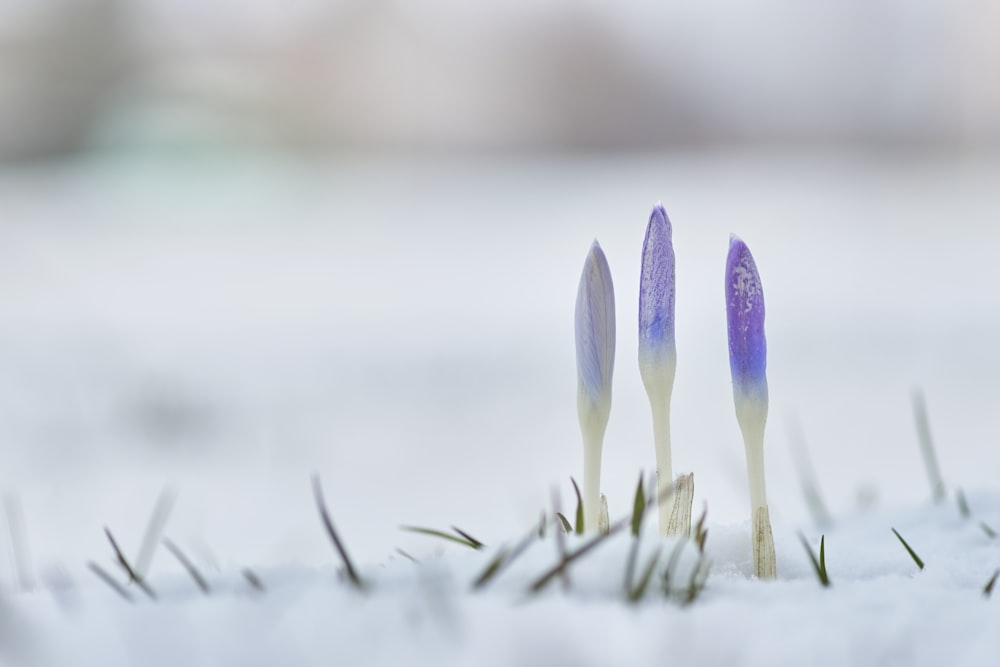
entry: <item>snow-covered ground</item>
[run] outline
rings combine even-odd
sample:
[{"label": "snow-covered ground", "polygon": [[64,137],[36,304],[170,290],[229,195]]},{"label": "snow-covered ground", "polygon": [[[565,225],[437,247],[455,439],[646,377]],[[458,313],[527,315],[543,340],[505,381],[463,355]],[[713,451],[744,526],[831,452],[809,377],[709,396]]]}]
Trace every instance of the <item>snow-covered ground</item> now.
[{"label": "snow-covered ground", "polygon": [[[144,160],[108,157],[0,173],[0,481],[12,530],[0,535],[0,664],[147,664],[306,664],[331,661],[383,664],[647,664],[677,659],[704,664],[992,664],[1000,648],[1000,607],[981,590],[1000,563],[1000,547],[977,524],[1000,525],[1000,456],[992,423],[1000,397],[1000,294],[998,161],[669,155],[603,160],[479,163],[349,160],[307,165],[265,158]],[[572,312],[580,266],[593,236],[605,247],[617,288],[619,346],[603,483],[614,517],[627,514],[638,469],[653,466],[648,410],[634,360],[639,253],[649,207],[660,198],[673,218],[677,260],[677,377],[674,395],[674,469],[696,472],[695,509],[707,502],[712,573],[702,597],[686,608],[651,597],[634,610],[618,594],[628,540],[622,535],[581,563],[572,591],[525,600],[526,583],[555,561],[553,541],[535,545],[487,591],[469,595],[465,588],[489,557],[397,529],[403,524],[464,528],[491,546],[515,539],[536,521],[556,485],[570,508],[569,475],[580,476],[581,454],[576,422]],[[749,523],[740,437],[733,413],[726,352],[722,273],[729,232],[739,232],[757,257],[767,298],[771,415],[766,446],[769,497],[779,561],[779,582],[749,580]],[[204,598],[169,552],[157,550],[148,576],[160,599],[127,604],[87,569],[91,560],[118,576],[103,529],[109,527],[133,559],[163,489],[177,493],[165,532],[210,578],[214,594]],[[835,523],[825,531],[832,589],[819,587],[796,531],[818,544],[789,456],[794,423],[804,436]],[[954,499],[933,507],[912,421],[911,391],[923,389],[946,483],[966,489],[975,518],[960,518]],[[334,520],[374,590],[359,596],[336,577],[336,557],[319,522],[310,487],[311,474],[320,476]],[[895,526],[928,564],[920,573],[889,529]],[[255,593],[240,572],[256,571],[266,589]],[[396,553],[397,546],[421,560],[420,568]]]}]

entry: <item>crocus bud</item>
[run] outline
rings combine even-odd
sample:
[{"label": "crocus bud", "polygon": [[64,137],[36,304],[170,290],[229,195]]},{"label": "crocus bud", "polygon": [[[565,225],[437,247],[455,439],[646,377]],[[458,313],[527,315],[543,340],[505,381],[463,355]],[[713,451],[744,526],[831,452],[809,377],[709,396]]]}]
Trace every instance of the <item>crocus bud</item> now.
[{"label": "crocus bud", "polygon": [[767,506],[763,454],[763,440],[768,408],[768,391],[766,377],[766,343],[764,331],[765,312],[762,286],[756,265],[749,249],[741,239],[731,235],[726,268],[726,292],[729,350],[736,416],[743,435],[747,460],[753,528],[752,540],[754,553],[755,571],[759,578],[773,578],[777,572],[772,535]]},{"label": "crocus bud", "polygon": [[614,291],[609,266],[600,245],[595,239],[585,261],[578,291],[575,314],[575,329],[578,382],[578,412],[584,447],[584,490],[583,495],[584,525],[587,530],[594,531],[598,529],[600,506],[600,471],[603,440],[610,413],[616,336]]},{"label": "crocus bud", "polygon": [[640,372],[651,406],[657,469],[659,508],[659,525],[661,534],[685,534],[690,530],[689,520],[687,526],[669,524],[674,498],[668,493],[673,481],[672,474],[670,428],[670,405],[676,366],[676,354],[674,330],[675,298],[675,258],[672,243],[672,226],[662,204],[657,204],[653,209],[648,223],[642,251],[638,319],[638,359]]}]

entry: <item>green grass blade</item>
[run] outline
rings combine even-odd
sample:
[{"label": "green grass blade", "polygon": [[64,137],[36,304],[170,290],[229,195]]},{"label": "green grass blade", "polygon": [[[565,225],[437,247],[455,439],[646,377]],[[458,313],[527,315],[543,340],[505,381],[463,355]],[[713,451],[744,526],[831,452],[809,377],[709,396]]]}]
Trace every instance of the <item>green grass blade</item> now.
[{"label": "green grass blade", "polygon": [[584,522],[583,503],[581,493],[575,479],[570,478],[577,499],[575,533],[581,536],[584,532]]},{"label": "green grass blade", "polygon": [[488,583],[500,572],[511,564],[537,540],[537,531],[533,530],[522,538],[511,550],[501,549],[497,556],[493,558],[481,574],[476,579],[473,583],[472,589],[480,589]]},{"label": "green grass blade", "polygon": [[994,572],[994,573],[983,588],[983,595],[988,598],[990,597],[993,589],[996,582],[1000,576],[1000,568]]},{"label": "green grass blade", "polygon": [[984,522],[980,522],[980,527],[987,536],[991,539],[995,539],[998,535],[996,531]]},{"label": "green grass blade", "polygon": [[560,512],[556,512],[556,516],[558,520],[559,520],[563,530],[563,533],[566,534],[574,532],[572,526],[566,517]]},{"label": "green grass blade", "polygon": [[454,532],[462,537],[467,540],[470,544],[474,545],[475,550],[481,549],[485,546],[484,543],[473,537],[468,533],[452,525],[451,528]]},{"label": "green grass blade", "polygon": [[140,578],[144,578],[148,573],[155,555],[156,547],[160,544],[164,529],[174,506],[177,494],[174,489],[167,487],[161,491],[148,522],[146,532],[135,560],[135,570]]},{"label": "green grass blade", "polygon": [[924,563],[910,546],[898,532],[895,528],[891,528],[892,531],[905,548],[920,570],[924,569]]},{"label": "green grass blade", "polygon": [[418,560],[410,554],[401,548],[397,547],[395,550],[397,554],[410,561],[416,564],[420,564]]},{"label": "green grass blade", "polygon": [[625,529],[629,524],[630,518],[611,525],[608,532],[600,534],[592,538],[576,550],[568,553],[560,561],[532,583],[529,590],[533,593],[537,593],[544,589],[554,578],[565,573],[568,568],[572,563],[586,555],[611,537]]},{"label": "green grass blade", "polygon": [[108,528],[105,526],[104,531],[115,553],[117,561],[125,571],[129,577],[130,583],[134,583],[151,599],[155,600],[156,596],[153,591],[136,572],[124,555],[117,542]]},{"label": "green grass blade", "polygon": [[207,582],[193,563],[170,539],[163,539],[164,546],[178,561],[189,575],[194,581],[203,594],[210,595],[210,588]]},{"label": "green grass blade", "polygon": [[662,546],[659,546],[651,556],[638,581],[628,592],[628,601],[636,603],[642,600],[646,593],[662,551]]},{"label": "green grass blade", "polygon": [[356,588],[360,590],[364,589],[364,583],[358,574],[352,562],[340,537],[335,529],[323,498],[321,485],[318,476],[313,476],[312,481],[314,494],[321,520],[342,562],[349,581]]},{"label": "green grass blade", "polygon": [[440,538],[446,540],[477,550],[481,549],[483,545],[477,541],[473,541],[461,536],[433,529],[413,526],[401,526],[400,529],[409,532]]},{"label": "green grass blade", "polygon": [[912,400],[918,438],[932,492],[932,496],[935,503],[941,503],[945,498],[945,487],[937,457],[933,439],[931,435],[926,404],[922,391],[916,390],[913,394]]},{"label": "green grass blade", "polygon": [[800,533],[799,538],[808,555],[818,579],[823,587],[829,587],[831,584],[826,570],[825,561],[825,536],[821,536],[820,554],[818,560],[814,553],[804,535]]},{"label": "green grass blade", "polygon": [[117,581],[107,572],[97,564],[92,561],[88,563],[88,568],[100,579],[126,601],[130,603],[134,602],[130,593]]},{"label": "green grass blade", "polygon": [[257,591],[262,593],[265,592],[265,588],[261,579],[249,568],[244,568],[242,571],[243,576],[251,587]]},{"label": "green grass blade", "polygon": [[631,532],[633,536],[638,537],[639,536],[646,503],[645,498],[643,473],[640,472],[639,478],[634,498],[633,512],[631,526]]},{"label": "green grass blade", "polygon": [[969,519],[971,516],[971,511],[963,490],[959,488],[956,493],[956,498],[960,514],[965,519]]}]

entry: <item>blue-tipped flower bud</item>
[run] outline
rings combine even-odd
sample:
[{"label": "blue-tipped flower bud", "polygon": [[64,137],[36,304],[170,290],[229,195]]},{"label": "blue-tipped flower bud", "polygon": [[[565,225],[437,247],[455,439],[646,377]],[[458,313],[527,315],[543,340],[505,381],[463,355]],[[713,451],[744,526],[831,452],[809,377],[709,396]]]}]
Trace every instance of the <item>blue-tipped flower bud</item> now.
[{"label": "blue-tipped flower bud", "polygon": [[764,471],[763,442],[768,406],[768,390],[766,376],[766,343],[764,331],[764,305],[763,292],[758,271],[750,250],[742,240],[733,235],[730,239],[726,270],[726,297],[730,362],[737,419],[743,435],[747,462],[751,504],[753,552],[756,576],[767,579],[776,577],[776,560],[767,504]]},{"label": "blue-tipped flower bud", "polygon": [[734,392],[739,400],[743,396],[767,403],[766,357],[766,343],[764,331],[765,310],[762,286],[756,265],[750,250],[742,240],[732,234],[730,241],[726,270],[726,293],[730,363]]},{"label": "blue-tipped flower bud", "polygon": [[575,328],[578,383],[578,412],[584,444],[584,522],[587,530],[597,530],[600,504],[600,468],[603,439],[610,413],[616,337],[614,291],[609,266],[600,245],[595,240],[586,259],[580,281],[575,312]]},{"label": "blue-tipped flower bud", "polygon": [[595,239],[586,259],[580,281],[575,312],[575,327],[578,377],[581,395],[595,406],[610,403],[616,339],[614,290],[609,267],[605,255]]},{"label": "blue-tipped flower bud", "polygon": [[675,258],[672,242],[672,229],[670,221],[662,204],[658,204],[653,208],[647,227],[642,251],[638,317],[639,329],[639,356],[641,365],[670,362],[675,358],[674,316],[675,312]]},{"label": "blue-tipped flower bud", "polygon": [[641,260],[638,324],[638,358],[640,372],[651,406],[658,481],[660,530],[661,534],[687,534],[690,525],[671,524],[672,499],[668,497],[673,483],[672,472],[670,428],[670,406],[676,366],[676,353],[674,329],[675,297],[675,257],[672,242],[672,226],[662,204],[657,204],[652,210],[646,231]]}]

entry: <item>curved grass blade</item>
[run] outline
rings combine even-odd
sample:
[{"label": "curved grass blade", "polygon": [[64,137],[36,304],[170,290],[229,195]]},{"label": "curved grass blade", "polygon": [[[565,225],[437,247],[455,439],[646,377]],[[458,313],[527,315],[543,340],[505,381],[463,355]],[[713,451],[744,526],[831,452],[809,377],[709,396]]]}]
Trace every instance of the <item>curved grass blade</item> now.
[{"label": "curved grass blade", "polygon": [[799,538],[809,557],[818,578],[823,587],[829,587],[831,584],[826,570],[825,561],[825,536],[821,536],[820,553],[819,558],[816,557],[804,535],[800,533]]},{"label": "curved grass blade", "polygon": [[892,531],[905,548],[920,570],[924,569],[924,563],[898,532],[895,528],[891,528]]},{"label": "curved grass blade", "polygon": [[630,602],[636,603],[642,600],[647,590],[662,551],[662,546],[658,546],[650,558],[639,579],[634,586],[628,589],[627,596]]},{"label": "curved grass blade", "polygon": [[88,563],[88,567],[94,574],[111,588],[126,601],[130,603],[134,602],[134,600],[129,592],[117,581],[108,573],[96,563],[92,561]]},{"label": "curved grass blade", "polygon": [[983,595],[988,598],[991,596],[994,586],[996,582],[1000,576],[1000,568],[994,572],[994,573],[983,588]]},{"label": "curved grass blade", "polygon": [[501,549],[497,556],[493,558],[484,570],[476,579],[473,584],[473,589],[479,589],[483,587],[488,583],[500,572],[507,567],[517,558],[526,551],[528,547],[536,541],[537,537],[537,531],[533,530],[528,534],[510,550],[505,549]]},{"label": "curved grass blade", "polygon": [[164,529],[171,513],[177,496],[176,490],[170,487],[166,487],[161,492],[148,522],[146,531],[135,562],[135,572],[143,579],[148,573],[154,557],[156,548],[161,541]]},{"label": "curved grass blade", "polygon": [[931,435],[925,398],[922,391],[918,389],[913,393],[912,397],[914,416],[919,443],[932,493],[933,501],[938,504],[946,498],[945,486],[938,461],[933,439]]},{"label": "curved grass blade", "polygon": [[631,532],[633,536],[638,537],[640,533],[642,520],[646,503],[645,497],[643,473],[640,472],[639,478],[634,498],[633,510],[631,526]]},{"label": "curved grass blade", "polygon": [[580,490],[574,478],[570,477],[571,481],[577,500],[577,505],[575,519],[575,532],[579,535],[584,533],[584,515],[583,502]]},{"label": "curved grass blade", "polygon": [[360,590],[364,589],[365,585],[356,571],[338,534],[335,529],[324,501],[319,477],[314,475],[312,479],[313,490],[319,513],[323,524],[342,562],[349,581],[356,588]]},{"label": "curved grass blade", "polygon": [[125,571],[129,577],[130,583],[134,583],[149,597],[154,600],[157,598],[153,591],[136,572],[124,555],[117,542],[108,528],[105,526],[104,531],[115,553],[118,563]]},{"label": "curved grass blade", "polygon": [[165,548],[174,556],[193,579],[200,590],[206,595],[210,595],[210,588],[207,582],[195,566],[177,546],[170,539],[164,539],[163,542]]},{"label": "curved grass blade", "polygon": [[460,533],[456,535],[449,533],[433,529],[413,526],[401,526],[400,529],[405,531],[439,538],[453,542],[470,548],[474,550],[479,550],[484,546],[481,542],[464,536]]}]

